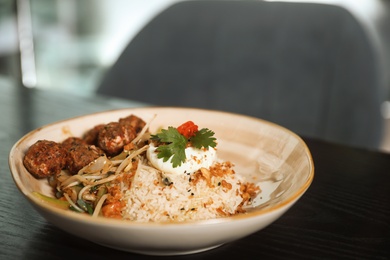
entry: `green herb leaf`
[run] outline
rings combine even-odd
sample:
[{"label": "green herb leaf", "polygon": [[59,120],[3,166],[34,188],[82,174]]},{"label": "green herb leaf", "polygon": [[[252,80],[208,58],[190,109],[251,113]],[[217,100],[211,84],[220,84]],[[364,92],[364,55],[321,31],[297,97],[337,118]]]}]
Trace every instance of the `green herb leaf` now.
[{"label": "green herb leaf", "polygon": [[161,132],[157,134],[151,136],[151,140],[159,142],[159,144],[156,150],[158,152],[157,157],[163,159],[163,162],[165,162],[172,158],[171,161],[173,168],[180,166],[186,159],[185,150],[189,141],[193,147],[198,149],[212,147],[216,147],[216,139],[214,136],[213,138],[214,132],[206,128],[204,128],[196,132],[197,133],[188,140],[175,128],[170,126],[168,129],[161,129]]},{"label": "green herb leaf", "polygon": [[157,148],[158,155],[157,156],[158,158],[162,158],[165,163],[168,159],[172,157],[171,163],[174,168],[181,165],[186,159],[185,152],[186,145],[187,141],[184,136],[179,133],[176,128],[172,127],[168,127],[168,130],[162,129],[160,133],[151,136],[151,139],[159,142],[164,143]]},{"label": "green herb leaf", "polygon": [[196,133],[195,136],[191,137],[190,141],[191,141],[192,146],[198,149],[200,149],[203,147],[207,149],[209,148],[207,147],[215,147],[216,145],[216,139],[214,136],[213,138],[214,132],[206,128],[203,128]]}]

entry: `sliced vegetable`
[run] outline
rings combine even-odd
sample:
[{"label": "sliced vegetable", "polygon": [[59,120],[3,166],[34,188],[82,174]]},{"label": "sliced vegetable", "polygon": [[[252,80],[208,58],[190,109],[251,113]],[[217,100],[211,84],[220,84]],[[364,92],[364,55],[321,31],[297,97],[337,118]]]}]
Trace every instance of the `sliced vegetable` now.
[{"label": "sliced vegetable", "polygon": [[86,212],[91,215],[93,214],[93,208],[91,204],[83,200],[79,199],[77,201],[77,205],[81,208]]},{"label": "sliced vegetable", "polygon": [[32,192],[32,194],[38,198],[39,198],[59,208],[65,209],[69,209],[70,204],[69,203],[68,201],[58,199],[47,196],[42,194],[38,192]]}]

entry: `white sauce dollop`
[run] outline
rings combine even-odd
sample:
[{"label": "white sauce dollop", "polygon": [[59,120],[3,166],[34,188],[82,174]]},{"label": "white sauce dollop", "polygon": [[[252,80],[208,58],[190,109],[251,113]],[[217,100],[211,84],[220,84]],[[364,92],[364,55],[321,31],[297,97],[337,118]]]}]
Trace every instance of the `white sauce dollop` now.
[{"label": "white sauce dollop", "polygon": [[166,173],[177,174],[193,173],[203,167],[208,168],[215,162],[216,158],[216,149],[211,147],[208,149],[198,149],[191,147],[185,148],[186,160],[181,165],[174,168],[173,167],[171,162],[171,158],[165,162],[164,162],[162,158],[158,158],[155,151],[157,148],[151,143],[147,151],[147,157],[148,159],[154,167]]}]

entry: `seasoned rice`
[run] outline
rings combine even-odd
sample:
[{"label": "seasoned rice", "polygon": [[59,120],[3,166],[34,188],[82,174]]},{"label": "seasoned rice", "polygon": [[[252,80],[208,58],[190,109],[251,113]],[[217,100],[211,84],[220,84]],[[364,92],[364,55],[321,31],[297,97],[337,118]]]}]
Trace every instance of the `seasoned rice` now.
[{"label": "seasoned rice", "polygon": [[124,193],[123,198],[126,204],[122,213],[124,219],[139,222],[161,222],[170,221],[203,220],[228,216],[244,211],[241,207],[251,202],[248,192],[252,195],[259,189],[253,185],[245,183],[243,178],[234,172],[232,163],[226,162],[223,163],[217,163],[208,169],[203,169],[194,173],[188,174],[179,174],[163,175],[162,172],[148,165],[139,163],[138,168],[131,182],[130,186]]}]

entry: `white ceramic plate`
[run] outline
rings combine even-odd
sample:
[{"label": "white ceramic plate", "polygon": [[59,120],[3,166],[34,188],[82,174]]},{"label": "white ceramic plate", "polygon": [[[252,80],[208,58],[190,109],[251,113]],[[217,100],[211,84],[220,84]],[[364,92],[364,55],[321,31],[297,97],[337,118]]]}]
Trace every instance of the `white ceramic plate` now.
[{"label": "white ceramic plate", "polygon": [[[285,128],[263,120],[231,113],[198,109],[166,107],[147,107],[116,110],[92,114],[58,122],[37,129],[27,134],[16,143],[10,152],[9,163],[12,175],[18,188],[41,215],[53,224],[69,233],[108,247],[131,252],[154,255],[171,255],[188,254],[207,250],[244,237],[260,230],[272,223],[290,208],[308,189],[314,177],[314,165],[309,149],[300,137]],[[38,180],[31,176],[24,167],[22,161],[26,150],[38,140],[45,139],[59,142],[70,136],[81,136],[88,129],[98,124],[115,121],[130,114],[134,114],[148,121],[155,117],[150,126],[151,133],[160,127],[177,126],[191,119],[200,127],[213,130],[218,141],[218,157],[235,163],[235,171],[259,183],[263,193],[255,199],[255,207],[247,213],[231,217],[204,221],[169,224],[155,223],[140,223],[102,218],[94,218],[90,216],[56,208],[33,195],[34,191],[53,197],[53,193],[46,179]]]}]

